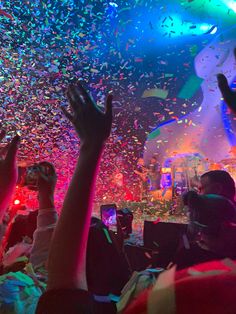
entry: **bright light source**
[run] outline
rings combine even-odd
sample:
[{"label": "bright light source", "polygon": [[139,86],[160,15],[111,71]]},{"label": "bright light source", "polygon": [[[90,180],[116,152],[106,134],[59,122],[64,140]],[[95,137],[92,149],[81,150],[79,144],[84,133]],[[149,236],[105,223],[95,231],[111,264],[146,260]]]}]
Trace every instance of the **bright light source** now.
[{"label": "bright light source", "polygon": [[216,25],[207,24],[204,24],[200,25],[199,29],[201,30],[206,34],[214,34],[216,33],[218,29]]},{"label": "bright light source", "polygon": [[[207,29],[206,27],[201,28],[204,29],[205,28],[206,29],[205,34],[212,34],[212,35],[216,33],[218,29],[216,25],[209,25],[211,24],[207,25]],[[201,27],[204,26],[203,24]]]},{"label": "bright light source", "polygon": [[14,201],[14,205],[19,205],[20,204],[20,200],[16,199]]},{"label": "bright light source", "polygon": [[195,36],[207,34],[215,34],[217,31],[217,26],[215,25],[210,24],[206,23],[194,23],[194,22],[182,19],[182,17],[176,14],[172,14],[174,15],[169,15],[163,18],[159,26],[160,31],[166,36],[171,38],[185,36]]},{"label": "bright light source", "polygon": [[213,25],[206,24],[202,24],[201,26],[200,24],[200,28],[199,26],[200,30],[202,30],[204,32],[208,32],[212,26]]},{"label": "bright light source", "polygon": [[231,9],[236,13],[236,1],[234,0],[223,0],[223,1],[227,7]]},{"label": "bright light source", "polygon": [[113,2],[109,2],[109,5],[116,8],[119,6],[117,4]]},{"label": "bright light source", "polygon": [[213,26],[212,30],[211,30],[210,34],[215,34],[216,33],[218,29],[217,26]]}]

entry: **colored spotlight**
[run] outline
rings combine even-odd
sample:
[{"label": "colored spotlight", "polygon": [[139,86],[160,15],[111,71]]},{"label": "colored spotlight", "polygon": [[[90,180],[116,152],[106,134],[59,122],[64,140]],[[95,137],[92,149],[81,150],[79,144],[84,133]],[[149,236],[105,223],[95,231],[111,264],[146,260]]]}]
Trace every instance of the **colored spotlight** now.
[{"label": "colored spotlight", "polygon": [[173,38],[184,36],[197,36],[207,34],[215,34],[217,31],[217,26],[215,25],[210,24],[206,23],[197,23],[185,20],[181,18],[181,16],[174,14],[163,18],[159,26],[160,31],[166,36]]},{"label": "colored spotlight", "polygon": [[19,205],[21,203],[19,199],[15,199],[14,201],[14,205]]},{"label": "colored spotlight", "polygon": [[115,8],[119,7],[118,6],[115,2],[109,2],[109,5]]},{"label": "colored spotlight", "polygon": [[217,26],[213,26],[211,32],[210,30],[210,34],[215,34],[216,33],[218,29]]},{"label": "colored spotlight", "polygon": [[203,31],[205,28],[205,31],[206,29],[205,34],[212,34],[212,35],[216,33],[218,29],[216,25],[203,25],[200,27]]},{"label": "colored spotlight", "polygon": [[236,1],[234,0],[223,0],[223,1],[227,7],[234,11],[236,14]]},{"label": "colored spotlight", "polygon": [[208,24],[204,24],[200,25],[200,30],[202,30],[204,32],[208,32],[210,28]]}]

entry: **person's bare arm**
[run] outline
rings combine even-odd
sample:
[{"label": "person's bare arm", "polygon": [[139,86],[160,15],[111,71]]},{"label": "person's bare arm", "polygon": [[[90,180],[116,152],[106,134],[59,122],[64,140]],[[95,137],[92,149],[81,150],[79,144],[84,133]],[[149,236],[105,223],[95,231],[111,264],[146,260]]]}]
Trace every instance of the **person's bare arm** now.
[{"label": "person's bare arm", "polygon": [[56,212],[54,204],[54,194],[57,178],[56,172],[54,167],[52,163],[46,162],[42,162],[39,164],[42,168],[42,170],[39,174],[38,183],[38,191],[39,209],[37,219],[37,227],[34,233],[33,238],[33,243],[31,252],[30,257],[30,261],[34,267],[40,267],[46,265],[47,260],[52,237],[58,218],[57,212]]},{"label": "person's bare arm", "polygon": [[91,214],[94,188],[97,171],[101,154],[106,140],[110,135],[112,120],[112,99],[111,95],[108,96],[106,104],[106,112],[102,113],[93,102],[87,93],[81,85],[74,85],[69,87],[68,92],[68,97],[73,113],[63,110],[68,119],[72,122],[80,138],[80,153],[74,174],[65,198],[62,210],[54,235],[48,261],[48,289],[69,288],[74,288],[87,289],[85,266],[86,250]]},{"label": "person's bare arm", "polygon": [[[9,205],[14,193],[18,177],[17,158],[17,154],[20,138],[17,134],[12,140],[8,147],[2,149],[0,153],[7,154],[4,159],[1,155],[0,166],[0,223],[1,223],[4,215]],[[0,135],[0,141],[2,140],[6,133],[3,130]]]},{"label": "person's bare arm", "polygon": [[[231,90],[229,86],[228,82],[226,78],[223,74],[218,74],[217,77],[218,82],[218,86],[226,103],[231,110],[236,114],[236,91]],[[236,58],[236,47],[234,50],[235,60]]]}]

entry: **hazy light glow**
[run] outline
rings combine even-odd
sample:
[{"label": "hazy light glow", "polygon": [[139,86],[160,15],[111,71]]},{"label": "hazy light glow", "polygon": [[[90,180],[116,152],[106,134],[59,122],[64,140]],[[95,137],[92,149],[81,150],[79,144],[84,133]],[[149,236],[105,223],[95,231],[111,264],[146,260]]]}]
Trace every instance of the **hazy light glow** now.
[{"label": "hazy light glow", "polygon": [[236,1],[234,0],[223,0],[223,1],[225,4],[226,5],[236,13]]},{"label": "hazy light glow", "polygon": [[210,33],[211,35],[212,33],[212,35],[216,33],[218,29],[217,26],[215,26]]},{"label": "hazy light glow", "polygon": [[185,36],[197,36],[207,34],[215,34],[217,31],[217,27],[211,24],[203,23],[195,23],[190,21],[184,20],[181,16],[174,14],[175,15],[170,15],[162,18],[161,23],[159,26],[160,31],[164,34],[164,36],[176,38],[176,37]]},{"label": "hazy light glow", "polygon": [[200,28],[199,26],[200,30],[202,30],[204,32],[210,31],[209,30],[211,27],[211,25],[207,24],[202,24],[201,26],[200,24]]},{"label": "hazy light glow", "polygon": [[16,199],[14,201],[14,205],[19,205],[20,204],[20,200]]},{"label": "hazy light glow", "polygon": [[116,8],[119,6],[114,2],[109,2],[109,5]]}]

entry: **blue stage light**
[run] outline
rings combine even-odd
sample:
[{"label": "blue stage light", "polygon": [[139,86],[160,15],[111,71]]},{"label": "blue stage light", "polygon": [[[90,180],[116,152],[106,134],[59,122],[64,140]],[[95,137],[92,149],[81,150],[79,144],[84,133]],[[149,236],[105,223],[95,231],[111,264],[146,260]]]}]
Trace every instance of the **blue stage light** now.
[{"label": "blue stage light", "polygon": [[115,8],[119,7],[118,6],[117,4],[113,2],[109,2],[109,5]]},{"label": "blue stage light", "polygon": [[225,4],[226,6],[227,4],[227,7],[234,11],[236,14],[236,1],[234,0],[222,0]]},{"label": "blue stage light", "polygon": [[199,27],[203,30],[205,30],[204,34],[212,34],[212,35],[216,33],[218,29],[216,25],[214,25],[204,24]]},{"label": "blue stage light", "polygon": [[216,33],[218,29],[217,26],[213,26],[211,31],[210,34],[212,34],[212,35]]},{"label": "blue stage light", "polygon": [[171,15],[162,18],[160,25],[159,23],[159,28],[163,35],[171,38],[173,37],[174,38],[182,36],[197,36],[207,34],[215,34],[217,31],[217,26],[215,25],[210,24],[206,23],[197,23],[184,19],[180,16],[175,14]]},{"label": "blue stage light", "polygon": [[208,25],[210,24],[203,24],[201,25],[200,26],[200,30],[202,30],[204,32],[208,32],[211,26]]}]

